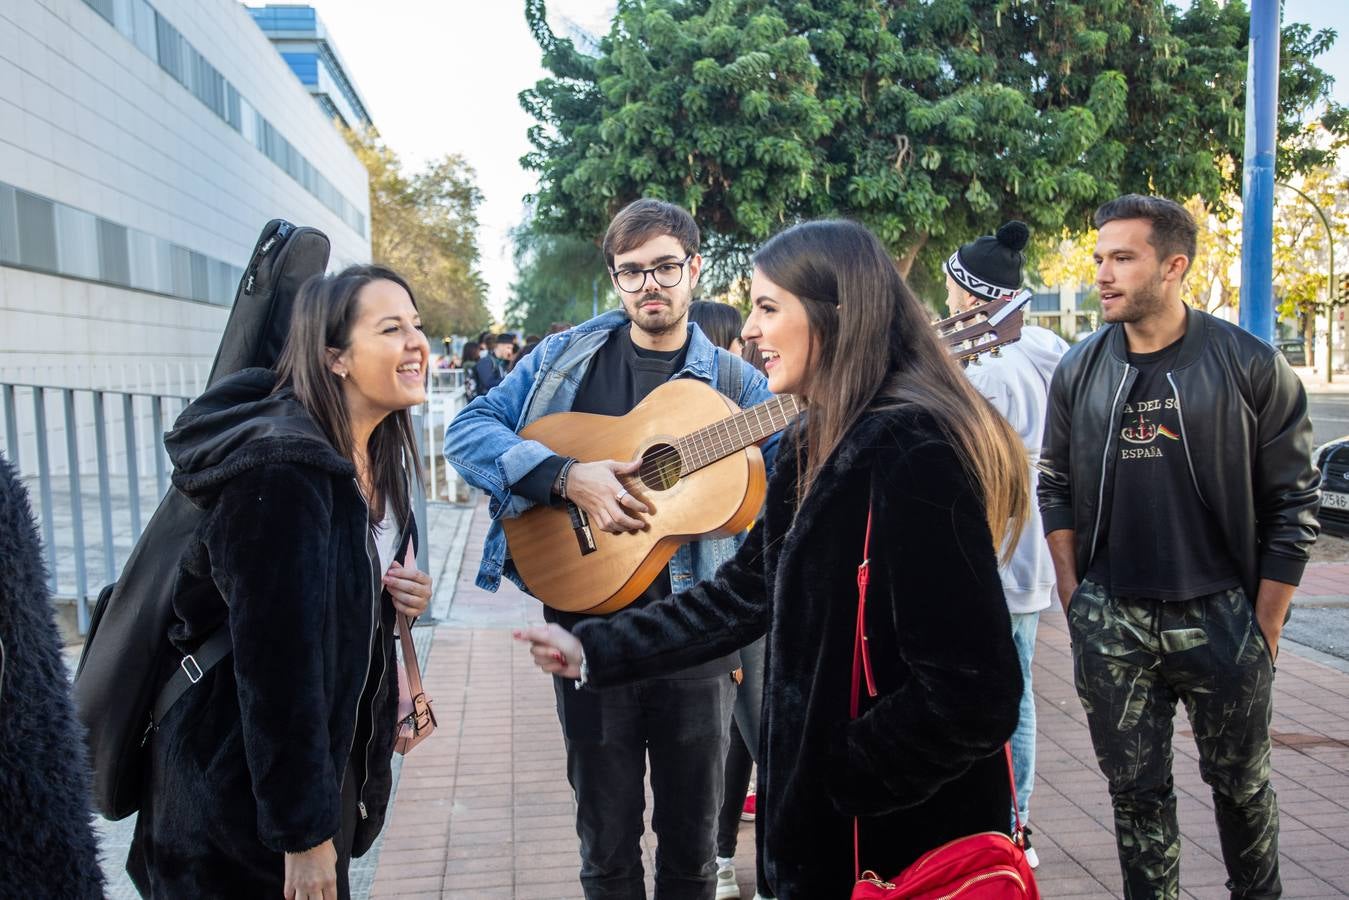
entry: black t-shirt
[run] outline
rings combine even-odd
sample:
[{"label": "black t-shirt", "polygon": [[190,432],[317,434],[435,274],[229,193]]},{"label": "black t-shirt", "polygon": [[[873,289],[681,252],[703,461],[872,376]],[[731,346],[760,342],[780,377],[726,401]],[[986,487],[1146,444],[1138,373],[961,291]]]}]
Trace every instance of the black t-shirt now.
[{"label": "black t-shirt", "polygon": [[1139,372],[1122,411],[1110,509],[1102,524],[1107,536],[1091,564],[1087,577],[1106,586],[1112,595],[1182,601],[1240,585],[1240,579],[1213,516],[1203,504],[1195,487],[1182,437],[1180,411],[1168,376],[1180,348],[1180,341],[1149,354],[1129,354],[1129,361]]},{"label": "black t-shirt", "polygon": [[[597,352],[581,382],[571,411],[612,416],[625,415],[656,388],[669,380],[684,367],[687,344],[675,351],[658,351],[639,348],[631,341],[630,324],[615,330]],[[691,678],[729,673],[738,666],[738,653],[672,674],[668,677]],[[672,584],[667,565],[641,596],[629,605],[638,608],[669,596],[672,592]],[[569,630],[577,623],[594,616],[568,613],[545,607],[544,616],[546,621],[559,623]]]}]

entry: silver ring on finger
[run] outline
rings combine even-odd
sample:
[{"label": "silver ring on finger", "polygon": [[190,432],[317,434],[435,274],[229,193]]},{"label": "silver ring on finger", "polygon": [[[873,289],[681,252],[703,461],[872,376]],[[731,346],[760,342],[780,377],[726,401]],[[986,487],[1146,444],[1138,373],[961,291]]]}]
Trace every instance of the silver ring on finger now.
[{"label": "silver ring on finger", "polygon": [[625,488],[624,488],[615,496],[615,500],[620,503],[621,503],[624,497],[628,495],[629,491]]}]

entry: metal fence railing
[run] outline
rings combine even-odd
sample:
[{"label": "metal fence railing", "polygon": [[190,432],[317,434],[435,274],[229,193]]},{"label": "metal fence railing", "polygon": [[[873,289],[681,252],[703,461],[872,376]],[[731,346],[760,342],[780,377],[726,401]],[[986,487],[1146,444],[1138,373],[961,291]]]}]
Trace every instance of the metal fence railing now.
[{"label": "metal fence railing", "polygon": [[[49,587],[55,595],[76,599],[76,622],[81,633],[87,631],[91,585],[111,582],[142,531],[147,515],[168,488],[169,465],[160,437],[189,401],[188,397],[171,394],[148,394],[2,383],[0,389],[4,421],[4,452],[36,497]],[[97,518],[86,517],[86,509],[97,509]]]},{"label": "metal fence railing", "polygon": [[[161,438],[192,398],[183,394],[56,387],[0,381],[0,411],[4,417],[1,448],[33,495],[44,549],[48,585],[55,597],[74,600],[76,624],[81,635],[87,632],[92,600],[101,586],[116,579],[148,520],[169,487],[171,467]],[[412,411],[427,475],[425,489],[414,500],[419,521],[427,523],[427,500],[467,501],[467,487],[441,459],[444,430],[465,401],[461,371],[431,372],[427,404]],[[427,562],[425,545],[418,550],[423,564]]]}]

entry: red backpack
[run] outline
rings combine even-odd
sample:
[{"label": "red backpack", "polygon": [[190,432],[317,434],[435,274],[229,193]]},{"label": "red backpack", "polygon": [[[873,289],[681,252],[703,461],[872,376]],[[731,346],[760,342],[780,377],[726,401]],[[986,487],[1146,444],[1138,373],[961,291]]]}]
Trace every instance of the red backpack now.
[{"label": "red backpack", "polygon": [[[983,832],[950,841],[927,852],[891,880],[883,880],[871,871],[861,872],[858,821],[854,818],[854,855],[856,879],[850,900],[1019,900],[1040,900],[1041,896],[1021,844],[1022,824],[1017,813],[1014,837],[998,832]],[[863,561],[858,570],[859,600],[850,704],[851,718],[857,717],[863,681],[870,697],[877,694],[870,664],[864,617],[866,590],[869,577],[869,545],[871,529],[871,512],[869,508]],[[1012,808],[1016,811],[1015,783],[1010,744],[1005,744],[1004,749],[1012,791]]]}]

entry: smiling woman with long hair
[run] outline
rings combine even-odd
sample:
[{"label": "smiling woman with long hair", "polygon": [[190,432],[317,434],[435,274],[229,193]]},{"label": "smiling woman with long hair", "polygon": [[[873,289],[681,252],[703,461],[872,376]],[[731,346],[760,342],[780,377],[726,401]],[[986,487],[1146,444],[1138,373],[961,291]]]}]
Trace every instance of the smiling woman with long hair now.
[{"label": "smiling woman with long hair", "polygon": [[[801,396],[807,410],[783,440],[761,522],[715,578],[657,604],[577,625],[572,635],[555,625],[521,630],[541,668],[601,687],[687,666],[768,634],[757,817],[766,879],[778,900],[846,897],[854,881],[853,816],[860,818],[861,865],[891,876],[929,849],[978,831],[1007,831],[1010,783],[1001,749],[1017,722],[1021,676],[997,569],[997,547],[1013,543],[1027,512],[1029,471],[1018,436],[973,389],[940,341],[878,240],[861,225],[823,220],[790,228],[755,254],[751,295],[754,307],[742,333],[764,356],[771,391]],[[858,609],[857,576],[870,521],[870,583],[864,620],[876,693],[863,699],[859,717],[848,721]]]},{"label": "smiling woman with long hair", "polygon": [[393,631],[395,610],[413,618],[428,608],[430,576],[402,563],[416,534],[409,493],[418,478],[418,458],[409,408],[425,400],[424,379],[429,350],[411,293],[401,277],[377,266],[355,266],[335,276],[313,278],[301,288],[278,369],[247,369],[221,380],[185,410],[166,439],[177,489],[208,511],[179,577],[170,639],[186,655],[224,629],[233,652],[190,687],[150,736],[149,763],[128,869],[142,894],[163,897],[284,897],[290,900],[348,897],[348,861],[368,849],[382,825],[391,786],[390,769],[398,698]]}]

